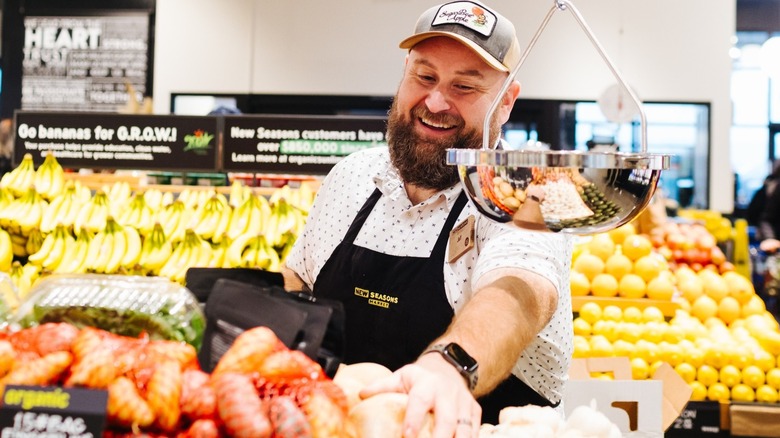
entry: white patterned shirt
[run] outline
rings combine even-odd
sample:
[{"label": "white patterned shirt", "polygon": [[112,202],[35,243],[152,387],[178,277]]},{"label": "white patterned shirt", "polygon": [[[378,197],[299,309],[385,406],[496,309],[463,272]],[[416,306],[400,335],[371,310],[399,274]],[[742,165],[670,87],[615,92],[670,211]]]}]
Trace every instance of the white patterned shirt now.
[{"label": "white patterned shirt", "polygon": [[[391,165],[387,147],[377,147],[352,154],[339,162],[324,180],[308,217],[305,230],[298,238],[286,261],[287,266],[298,274],[311,289],[320,271],[342,239],[363,204],[375,189],[379,188],[383,195],[378,201],[354,241],[355,245],[394,256],[429,257],[441,228],[461,190],[459,183],[416,205],[410,201],[395,168]],[[443,268],[446,294],[456,314],[473,295],[475,286],[482,275],[496,268],[516,267],[528,270],[547,278],[558,290],[558,307],[551,320],[526,349],[513,369],[513,373],[535,390],[554,403],[561,400],[573,346],[572,316],[569,275],[572,252],[572,237],[562,234],[531,232],[495,222],[481,215],[469,201],[455,223],[460,223],[470,215],[475,215],[476,247],[451,263],[445,261]]]}]

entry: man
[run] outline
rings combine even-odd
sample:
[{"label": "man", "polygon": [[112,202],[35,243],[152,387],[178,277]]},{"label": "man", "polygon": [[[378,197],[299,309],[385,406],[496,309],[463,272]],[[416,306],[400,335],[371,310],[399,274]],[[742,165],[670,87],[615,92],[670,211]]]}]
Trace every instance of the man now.
[{"label": "man", "polygon": [[[409,49],[402,80],[389,113],[387,137],[389,148],[375,148],[352,154],[337,164],[323,182],[304,229],[287,260],[284,273],[287,290],[312,290],[315,296],[339,299],[345,304],[347,329],[346,363],[378,362],[395,371],[392,378],[376,382],[361,393],[364,397],[387,391],[406,392],[409,398],[404,425],[407,436],[416,436],[426,412],[434,412],[436,436],[476,436],[481,422],[496,423],[501,407],[530,404],[558,406],[572,350],[572,319],[568,280],[572,246],[567,236],[525,231],[482,217],[468,201],[460,185],[456,167],[445,164],[446,148],[481,148],[484,118],[521,54],[513,26],[507,19],[477,2],[459,1],[430,8],[419,18],[414,35],[401,42],[400,48]],[[521,89],[516,81],[503,96],[491,122],[490,139],[495,143]]]}]

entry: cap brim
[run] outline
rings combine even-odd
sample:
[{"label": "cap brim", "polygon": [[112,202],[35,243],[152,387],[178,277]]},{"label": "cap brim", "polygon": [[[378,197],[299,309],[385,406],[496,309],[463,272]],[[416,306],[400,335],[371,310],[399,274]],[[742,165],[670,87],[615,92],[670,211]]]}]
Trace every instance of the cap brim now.
[{"label": "cap brim", "polygon": [[488,65],[497,70],[505,72],[509,72],[509,68],[500,62],[481,47],[469,39],[456,33],[439,31],[430,31],[413,35],[403,40],[399,45],[400,48],[406,49],[410,49],[420,42],[429,38],[442,36],[451,38],[456,40],[467,46],[482,58]]}]

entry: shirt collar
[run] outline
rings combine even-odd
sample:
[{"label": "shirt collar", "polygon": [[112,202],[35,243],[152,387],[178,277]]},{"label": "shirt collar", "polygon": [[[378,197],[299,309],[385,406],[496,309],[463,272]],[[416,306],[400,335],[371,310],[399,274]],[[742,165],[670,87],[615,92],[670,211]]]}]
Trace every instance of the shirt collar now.
[{"label": "shirt collar", "polygon": [[[374,185],[382,192],[383,196],[387,196],[391,199],[396,200],[407,197],[402,180],[396,168],[389,162],[388,165],[379,170],[373,177]],[[447,211],[451,210],[457,198],[462,190],[461,184],[456,184],[441,191],[419,205],[426,205],[440,202],[445,199]]]}]

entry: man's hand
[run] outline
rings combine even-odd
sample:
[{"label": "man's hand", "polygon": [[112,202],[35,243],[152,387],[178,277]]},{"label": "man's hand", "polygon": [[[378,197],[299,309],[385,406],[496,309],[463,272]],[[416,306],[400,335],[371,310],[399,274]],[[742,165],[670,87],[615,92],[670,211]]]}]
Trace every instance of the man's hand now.
[{"label": "man's hand", "polygon": [[364,388],[360,393],[361,398],[366,398],[381,392],[398,392],[407,393],[409,397],[403,428],[405,438],[417,437],[427,412],[434,412],[434,427],[433,438],[457,438],[478,437],[481,423],[481,408],[469,390],[463,376],[438,353],[428,353],[420,357],[415,363],[404,366],[387,378],[376,382]]},{"label": "man's hand", "polygon": [[759,247],[761,250],[767,253],[773,253],[777,252],[780,247],[780,240],[774,239],[766,239],[761,241]]}]

